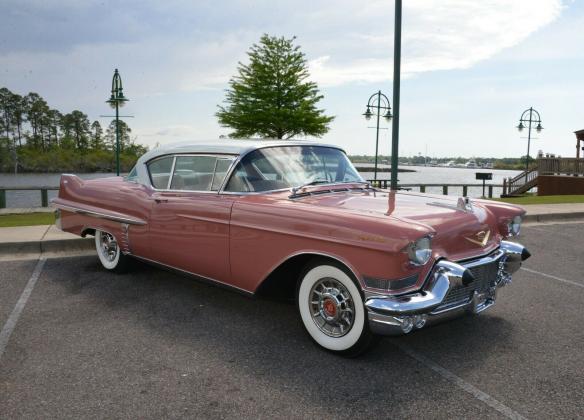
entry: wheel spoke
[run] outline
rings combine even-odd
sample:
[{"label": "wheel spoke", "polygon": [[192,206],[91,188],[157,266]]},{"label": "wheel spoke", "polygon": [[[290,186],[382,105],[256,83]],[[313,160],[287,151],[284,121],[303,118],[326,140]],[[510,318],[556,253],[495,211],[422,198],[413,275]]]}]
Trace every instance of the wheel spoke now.
[{"label": "wheel spoke", "polygon": [[341,282],[331,277],[327,277],[319,280],[313,287],[309,295],[308,303],[311,309],[311,314],[315,323],[322,332],[327,335],[333,337],[341,337],[349,332],[354,322],[354,310],[352,297],[350,293]]}]

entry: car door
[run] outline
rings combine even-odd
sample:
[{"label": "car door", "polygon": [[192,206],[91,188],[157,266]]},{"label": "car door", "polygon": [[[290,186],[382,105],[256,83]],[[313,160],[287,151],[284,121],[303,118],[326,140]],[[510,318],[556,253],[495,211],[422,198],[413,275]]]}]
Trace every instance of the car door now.
[{"label": "car door", "polygon": [[[153,202],[149,222],[149,236],[151,259],[172,267],[215,280],[226,282],[230,279],[229,252],[229,224],[233,197],[228,195],[219,195],[218,191],[230,166],[234,160],[234,156],[218,155],[177,155],[172,158],[172,163],[168,178],[159,174],[153,174],[155,161],[149,165],[154,188],[151,198]],[[165,182],[167,182],[166,188],[161,188]],[[160,182],[154,182],[157,177]]]}]

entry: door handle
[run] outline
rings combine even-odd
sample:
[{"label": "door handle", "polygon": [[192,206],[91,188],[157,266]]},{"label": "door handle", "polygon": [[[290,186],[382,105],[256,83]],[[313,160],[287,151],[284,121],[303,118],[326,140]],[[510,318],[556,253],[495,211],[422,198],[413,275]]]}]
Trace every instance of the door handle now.
[{"label": "door handle", "polygon": [[155,197],[154,201],[159,204],[162,203],[168,203],[169,200],[168,199],[156,198]]}]

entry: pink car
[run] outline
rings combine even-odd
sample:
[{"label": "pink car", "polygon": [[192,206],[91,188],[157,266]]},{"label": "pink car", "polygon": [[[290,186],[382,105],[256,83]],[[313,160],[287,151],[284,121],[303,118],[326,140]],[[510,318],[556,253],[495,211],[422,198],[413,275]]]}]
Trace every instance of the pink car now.
[{"label": "pink car", "polygon": [[493,305],[498,289],[511,281],[511,276],[530,254],[523,246],[505,239],[519,234],[523,210],[517,206],[481,200],[375,189],[360,177],[342,149],[331,145],[292,141],[219,140],[162,147],[143,155],[127,177],[115,177],[85,181],[73,175],[62,175],[59,196],[52,203],[57,207],[61,229],[81,236],[94,235],[98,257],[107,270],[123,272],[132,258],[171,268],[250,295],[273,292],[296,300],[302,322],[312,339],[325,349],[345,355],[356,355],[374,343],[377,336],[409,333],[452,314],[479,313]]}]

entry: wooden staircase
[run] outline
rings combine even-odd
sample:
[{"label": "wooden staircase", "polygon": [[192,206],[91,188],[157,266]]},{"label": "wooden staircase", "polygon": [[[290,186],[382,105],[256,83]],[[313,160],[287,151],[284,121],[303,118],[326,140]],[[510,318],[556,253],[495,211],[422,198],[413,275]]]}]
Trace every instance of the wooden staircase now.
[{"label": "wooden staircase", "polygon": [[538,186],[538,168],[536,167],[524,172],[512,178],[504,180],[502,197],[508,197],[517,196],[523,194],[527,192],[534,187]]}]

